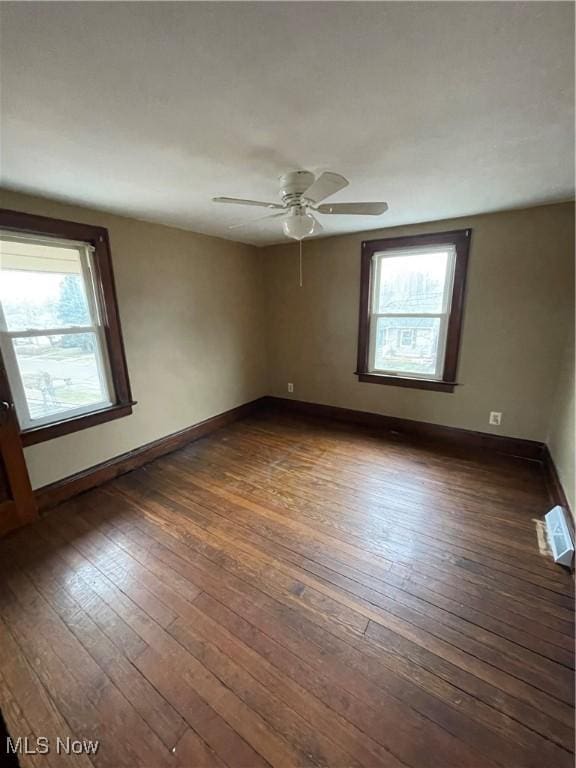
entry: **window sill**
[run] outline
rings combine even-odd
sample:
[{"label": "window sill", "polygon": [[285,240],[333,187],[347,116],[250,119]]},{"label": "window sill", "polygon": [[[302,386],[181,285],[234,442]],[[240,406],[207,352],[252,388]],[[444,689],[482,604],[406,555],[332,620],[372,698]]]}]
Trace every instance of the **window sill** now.
[{"label": "window sill", "polygon": [[38,443],[54,439],[61,436],[72,433],[103,423],[130,415],[135,402],[128,402],[119,404],[91,413],[33,428],[21,432],[21,439],[23,446],[27,447]]},{"label": "window sill", "polygon": [[456,382],[452,382],[395,376],[391,376],[382,374],[355,372],[360,382],[372,383],[411,388],[452,393],[457,385]]}]

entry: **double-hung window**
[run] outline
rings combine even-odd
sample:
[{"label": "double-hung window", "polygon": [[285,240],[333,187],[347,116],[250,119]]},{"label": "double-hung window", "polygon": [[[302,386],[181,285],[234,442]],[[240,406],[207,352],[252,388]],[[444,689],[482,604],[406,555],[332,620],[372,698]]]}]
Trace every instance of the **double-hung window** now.
[{"label": "double-hung window", "polygon": [[129,413],[132,405],[118,319],[106,230],[2,210],[0,214],[0,350],[24,442],[28,444],[60,435]]},{"label": "double-hung window", "polygon": [[462,317],[464,286],[471,230],[364,242],[362,249],[362,274],[358,366],[360,381],[452,391],[456,383],[457,358]]}]

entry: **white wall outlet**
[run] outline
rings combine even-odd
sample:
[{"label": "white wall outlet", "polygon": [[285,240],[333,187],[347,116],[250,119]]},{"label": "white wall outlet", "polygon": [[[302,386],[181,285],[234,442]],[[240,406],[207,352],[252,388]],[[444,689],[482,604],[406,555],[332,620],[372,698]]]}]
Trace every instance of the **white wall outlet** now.
[{"label": "white wall outlet", "polygon": [[287,385],[287,390],[289,393],[293,393],[294,391],[294,384],[290,382]]},{"label": "white wall outlet", "polygon": [[489,420],[489,424],[498,426],[501,425],[502,416],[502,412],[490,412]]}]

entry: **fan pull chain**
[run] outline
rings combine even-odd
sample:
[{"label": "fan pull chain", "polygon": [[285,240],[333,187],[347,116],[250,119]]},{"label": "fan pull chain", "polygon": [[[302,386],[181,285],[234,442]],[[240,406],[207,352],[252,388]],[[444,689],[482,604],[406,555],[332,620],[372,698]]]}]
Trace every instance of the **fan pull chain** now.
[{"label": "fan pull chain", "polygon": [[302,255],[302,240],[300,240],[299,243],[299,286],[302,287],[303,285],[303,276]]}]

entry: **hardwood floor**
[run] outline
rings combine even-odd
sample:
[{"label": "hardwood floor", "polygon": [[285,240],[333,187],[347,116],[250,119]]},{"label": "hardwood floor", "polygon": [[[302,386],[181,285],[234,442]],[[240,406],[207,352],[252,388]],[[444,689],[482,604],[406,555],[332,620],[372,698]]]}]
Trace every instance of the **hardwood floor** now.
[{"label": "hardwood floor", "polygon": [[[2,709],[12,736],[50,737],[50,754],[21,756],[23,766],[195,767],[410,766],[414,768],[569,767],[573,765],[573,580],[539,550],[536,522],[549,506],[539,465],[503,457],[462,458],[439,448],[416,446],[346,427],[267,415],[246,419],[72,501],[0,542],[0,689]],[[56,755],[56,738],[99,739],[95,755]]]}]

